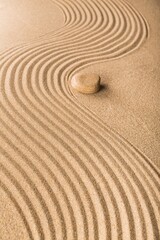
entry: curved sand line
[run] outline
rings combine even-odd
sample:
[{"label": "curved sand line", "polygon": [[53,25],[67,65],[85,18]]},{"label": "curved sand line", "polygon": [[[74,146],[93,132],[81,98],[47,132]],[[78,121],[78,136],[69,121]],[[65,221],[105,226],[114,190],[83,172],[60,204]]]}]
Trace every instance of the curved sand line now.
[{"label": "curved sand line", "polygon": [[65,15],[65,26],[54,34],[47,35],[37,41],[12,49],[2,54],[0,75],[1,79],[0,138],[3,143],[0,148],[2,173],[0,179],[3,187],[9,196],[14,196],[13,203],[20,213],[31,239],[145,239],[159,239],[160,235],[159,216],[159,177],[160,171],[153,165],[151,161],[105,125],[95,116],[78,104],[69,93],[68,82],[73,73],[81,67],[94,62],[104,61],[121,57],[138,48],[148,36],[148,26],[143,17],[127,3],[120,1],[76,1],[54,1],[62,8]]}]

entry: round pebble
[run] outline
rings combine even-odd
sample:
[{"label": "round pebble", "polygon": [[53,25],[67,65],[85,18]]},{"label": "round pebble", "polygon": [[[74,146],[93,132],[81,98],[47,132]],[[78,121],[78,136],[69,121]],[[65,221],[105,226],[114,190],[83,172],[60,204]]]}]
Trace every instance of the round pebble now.
[{"label": "round pebble", "polygon": [[91,74],[76,74],[71,80],[71,84],[72,88],[76,90],[81,93],[88,94],[92,94],[98,92],[100,88],[100,79],[99,75],[90,73]]}]

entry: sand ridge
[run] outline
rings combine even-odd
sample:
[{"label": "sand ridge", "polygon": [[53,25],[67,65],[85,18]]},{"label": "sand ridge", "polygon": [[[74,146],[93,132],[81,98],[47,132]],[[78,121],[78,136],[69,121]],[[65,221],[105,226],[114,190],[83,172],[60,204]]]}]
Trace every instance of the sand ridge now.
[{"label": "sand ridge", "polygon": [[61,29],[38,40],[8,50],[1,55],[0,80],[1,93],[0,98],[1,105],[0,110],[0,153],[1,157],[0,168],[1,172],[0,179],[0,186],[8,195],[21,217],[28,234],[29,239],[66,239],[70,240],[87,239],[105,239],[159,239],[160,235],[159,214],[159,181],[160,171],[148,158],[112,130],[97,117],[78,103],[70,94],[68,82],[73,72],[83,65],[87,65],[92,63],[121,57],[138,48],[147,39],[149,29],[146,21],[130,4],[120,1],[85,1],[59,0],[54,2],[61,7],[65,16],[65,24]]}]

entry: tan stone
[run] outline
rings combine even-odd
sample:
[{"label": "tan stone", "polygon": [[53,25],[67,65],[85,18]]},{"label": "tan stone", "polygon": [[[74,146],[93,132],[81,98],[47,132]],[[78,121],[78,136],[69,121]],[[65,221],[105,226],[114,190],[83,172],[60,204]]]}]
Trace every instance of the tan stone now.
[{"label": "tan stone", "polygon": [[79,92],[86,94],[92,94],[97,92],[98,90],[99,92],[100,86],[100,79],[99,75],[91,73],[87,73],[89,74],[78,74],[73,77],[71,81],[71,84],[72,88],[73,88]]}]

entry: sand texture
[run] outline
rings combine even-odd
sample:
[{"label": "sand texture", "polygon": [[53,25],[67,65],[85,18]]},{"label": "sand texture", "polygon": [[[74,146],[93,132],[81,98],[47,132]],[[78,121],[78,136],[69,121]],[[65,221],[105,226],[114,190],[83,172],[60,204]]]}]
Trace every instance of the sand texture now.
[{"label": "sand texture", "polygon": [[[125,1],[113,0],[0,0],[1,35],[0,46],[0,221],[0,239],[5,240],[133,240],[160,240],[160,235],[160,101],[160,52],[158,44],[160,40],[160,2],[153,0],[131,0]],[[71,80],[76,74],[96,74],[100,76],[102,85],[99,92],[95,94],[83,94],[74,90],[70,84]]]}]

